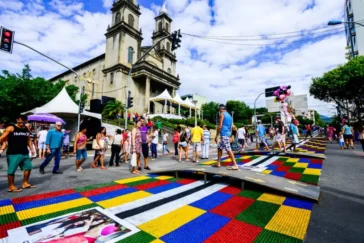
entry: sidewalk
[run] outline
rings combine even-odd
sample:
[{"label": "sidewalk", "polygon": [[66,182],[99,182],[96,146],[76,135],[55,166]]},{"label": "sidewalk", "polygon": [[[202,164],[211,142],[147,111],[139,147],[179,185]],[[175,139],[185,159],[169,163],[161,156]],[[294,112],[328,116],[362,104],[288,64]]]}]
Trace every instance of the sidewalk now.
[{"label": "sidewalk", "polygon": [[340,151],[337,144],[328,144],[325,154],[327,158],[324,163],[322,173],[319,184],[321,188],[321,199],[319,205],[315,205],[313,209],[307,235],[306,242],[313,242],[317,243],[328,242],[364,242],[364,226],[363,222],[364,216],[364,154],[359,144],[355,145],[356,150],[346,150]]}]

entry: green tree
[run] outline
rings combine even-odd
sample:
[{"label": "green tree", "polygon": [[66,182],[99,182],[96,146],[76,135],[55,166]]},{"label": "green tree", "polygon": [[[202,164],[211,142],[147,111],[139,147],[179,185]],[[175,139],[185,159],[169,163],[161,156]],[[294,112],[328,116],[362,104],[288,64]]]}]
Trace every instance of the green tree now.
[{"label": "green tree", "polygon": [[[263,115],[265,116],[262,116],[260,120],[263,122],[261,123],[269,124],[267,123],[271,124],[272,121],[274,125],[275,118],[277,113],[268,113],[268,112]],[[257,113],[258,115],[258,112]]]},{"label": "green tree", "polygon": [[256,108],[257,115],[258,114],[268,113],[268,109],[264,107],[260,107],[262,108]]},{"label": "green tree", "polygon": [[[311,80],[313,81],[310,87],[310,94],[316,98],[328,102],[334,102],[342,109],[351,112],[361,122],[360,112],[355,112],[364,108],[364,101],[363,97],[364,85],[364,56],[360,56],[350,60],[349,62],[344,65],[335,68],[328,72],[323,74],[323,76],[314,78]],[[355,103],[355,106],[350,105]]]},{"label": "green tree", "polygon": [[[60,81],[54,84],[40,77],[32,78],[29,67],[27,64],[22,72],[22,75],[16,74],[11,74],[7,71],[4,70],[0,76],[0,122],[10,122],[14,121],[15,117],[21,113],[43,105],[45,104],[55,97],[62,89],[67,84],[63,81]],[[71,85],[66,87],[68,93],[74,99],[78,91],[78,87]],[[82,98],[87,100],[87,95]]]},{"label": "green tree", "polygon": [[254,112],[250,107],[243,102],[242,101],[232,100],[228,100],[226,104],[227,110],[230,114],[233,110],[234,112],[234,122],[243,123],[247,124],[252,117]]},{"label": "green tree", "polygon": [[204,104],[201,108],[203,112],[203,118],[213,124],[216,124],[216,121],[219,104],[215,102],[211,102]]},{"label": "green tree", "polygon": [[114,101],[109,101],[106,105],[104,109],[102,114],[107,117],[110,118],[116,118],[117,114],[123,114],[123,113],[125,110],[125,105],[120,102],[121,101],[116,100]]}]

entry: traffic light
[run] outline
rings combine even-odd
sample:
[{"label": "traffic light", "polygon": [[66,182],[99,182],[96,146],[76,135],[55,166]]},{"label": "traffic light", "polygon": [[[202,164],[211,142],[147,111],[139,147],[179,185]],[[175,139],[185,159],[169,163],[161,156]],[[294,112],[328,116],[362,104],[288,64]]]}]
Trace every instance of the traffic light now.
[{"label": "traffic light", "polygon": [[0,32],[0,37],[1,35],[0,42],[0,50],[10,53],[12,53],[14,38],[15,32],[7,29],[3,27],[1,27]]},{"label": "traffic light", "polygon": [[135,98],[131,97],[131,91],[128,91],[128,96],[127,109],[134,107],[133,106],[133,99]]},{"label": "traffic light", "polygon": [[81,113],[83,113],[85,105],[84,102],[80,102],[80,108],[79,106],[80,112]]},{"label": "traffic light", "polygon": [[173,51],[179,48],[180,47],[181,47],[180,43],[182,42],[181,40],[182,36],[180,32],[180,30],[176,31],[172,34],[172,51]]}]

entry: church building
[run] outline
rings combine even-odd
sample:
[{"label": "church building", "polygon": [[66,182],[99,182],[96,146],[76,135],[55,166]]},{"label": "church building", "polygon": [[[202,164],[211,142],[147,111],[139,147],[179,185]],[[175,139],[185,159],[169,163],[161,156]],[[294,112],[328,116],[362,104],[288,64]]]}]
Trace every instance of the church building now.
[{"label": "church building", "polygon": [[[134,99],[134,107],[129,110],[141,114],[148,110],[148,106],[150,106],[150,113],[169,113],[172,108],[168,106],[168,111],[164,111],[164,104],[156,102],[149,102],[150,98],[157,96],[167,89],[173,98],[181,84],[179,80],[179,76],[176,72],[176,54],[171,52],[172,38],[165,39],[142,60],[134,66],[131,75],[131,80],[127,83],[128,72],[132,66],[151,46],[142,46],[142,30],[139,26],[139,21],[141,13],[137,0],[116,0],[111,8],[112,14],[112,20],[106,31],[106,53],[92,59],[73,68],[81,77],[80,81],[72,71],[67,71],[50,79],[50,81],[55,82],[62,80],[66,81],[68,85],[72,84],[80,87],[85,86],[89,100],[102,99],[102,97],[112,97],[125,104],[126,96],[126,91],[125,86],[128,85],[131,95]],[[161,38],[171,35],[171,26],[172,20],[169,15],[164,4],[159,13],[155,18],[155,29],[152,37],[153,45],[158,42]]]}]

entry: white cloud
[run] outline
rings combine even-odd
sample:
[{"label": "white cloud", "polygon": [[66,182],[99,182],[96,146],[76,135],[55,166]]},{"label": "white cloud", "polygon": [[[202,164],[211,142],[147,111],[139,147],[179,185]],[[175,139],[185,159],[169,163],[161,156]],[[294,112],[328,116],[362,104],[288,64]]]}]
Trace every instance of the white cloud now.
[{"label": "white cloud", "polygon": [[103,7],[106,8],[110,8],[112,5],[114,0],[103,0]]},{"label": "white cloud", "polygon": [[78,3],[73,2],[69,0],[52,0],[49,4],[52,8],[60,13],[65,16],[70,16],[76,13],[81,13],[83,9],[83,3],[80,2]]},{"label": "white cloud", "polygon": [[0,2],[0,9],[1,9],[5,10],[3,9],[16,10],[20,10],[22,9],[24,5],[21,1],[17,0],[5,1],[7,0],[3,0],[1,1]]}]

